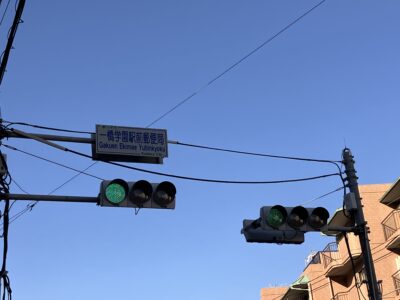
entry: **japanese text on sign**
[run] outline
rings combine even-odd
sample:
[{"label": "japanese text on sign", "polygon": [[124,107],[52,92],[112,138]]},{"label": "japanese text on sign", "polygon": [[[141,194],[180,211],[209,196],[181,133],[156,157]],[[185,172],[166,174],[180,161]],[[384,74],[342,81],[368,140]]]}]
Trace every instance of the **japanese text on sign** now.
[{"label": "japanese text on sign", "polygon": [[159,129],[135,128],[103,125],[96,125],[96,149],[97,153],[109,154],[141,156],[160,157],[168,157],[167,144],[167,130]]}]

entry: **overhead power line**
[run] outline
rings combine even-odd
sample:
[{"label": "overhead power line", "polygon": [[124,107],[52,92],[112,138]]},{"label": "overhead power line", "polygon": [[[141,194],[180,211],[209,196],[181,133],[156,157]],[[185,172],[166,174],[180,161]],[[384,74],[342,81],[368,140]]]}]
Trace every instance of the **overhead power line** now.
[{"label": "overhead power line", "polygon": [[[117,166],[128,169],[146,173],[162,176],[181,179],[194,181],[198,181],[215,183],[238,184],[273,184],[294,182],[307,181],[312,180],[334,176],[341,176],[341,173],[334,173],[317,176],[303,178],[291,179],[278,180],[266,181],[242,181],[226,180],[222,180],[203,178],[192,177],[179,175],[160,172],[134,167],[126,165],[119,163],[109,161],[105,161],[99,160],[108,164]],[[58,144],[47,142],[49,141],[42,141],[49,145],[54,147],[57,149],[75,154],[86,158],[93,159],[92,156],[58,145]]]},{"label": "overhead power line", "polygon": [[13,178],[11,178],[11,180],[23,193],[28,194],[28,193],[17,181]]},{"label": "overhead power line", "polygon": [[79,170],[69,166],[54,161],[28,152],[9,145],[3,143],[2,146],[3,146],[14,151],[20,152],[35,158],[51,163],[64,168],[77,172],[78,174],[82,174],[87,176],[101,180],[105,180],[104,179],[95,175],[88,173],[85,172],[86,170],[96,163],[97,162],[95,162],[84,170]]},{"label": "overhead power line", "polygon": [[[200,178],[185,176],[152,171],[145,169],[129,166],[123,164],[107,161],[102,161],[109,164],[118,166],[129,169],[152,174],[157,175],[175,178],[196,181],[220,183],[245,184],[264,184],[283,183],[304,181],[317,179],[327,177],[334,176],[338,176],[342,177],[338,164],[339,173],[334,173],[304,178],[288,179],[283,180],[261,181],[244,181],[224,180]],[[46,141],[37,136],[30,134],[26,134],[21,131],[11,128],[10,130],[18,135],[25,137],[32,138],[36,140],[61,150],[73,153],[80,156],[92,159],[93,158],[89,155],[64,147],[58,144],[52,142]]]},{"label": "overhead power line", "polygon": [[[196,178],[163,173],[146,170],[115,163],[105,162],[122,167],[163,176],[168,176],[176,178],[219,183],[233,183],[252,184],[283,183],[303,181],[318,179],[338,175],[342,174],[337,173],[311,177],[305,178],[270,181],[259,181],[255,182],[247,181],[231,181]],[[77,172],[76,174],[50,192],[49,195],[53,193],[77,177],[82,174],[101,180],[105,180],[104,179],[94,175],[84,172],[97,163],[97,160],[83,170],[79,170],[28,152],[6,144],[3,144],[6,148],[23,153],[25,154],[70,170]],[[280,158],[296,159],[309,161],[328,162],[336,163],[334,161],[309,159],[290,157],[284,157],[272,155],[239,151],[198,145],[181,143],[174,143],[180,145],[219,151],[224,151],[242,154],[271,157]],[[10,218],[10,223],[11,223],[20,217],[25,213],[32,210],[39,202],[35,201],[29,204],[21,211]],[[51,127],[30,124],[22,122],[12,122],[4,121],[10,124],[20,124],[22,125],[40,127],[48,129]],[[67,149],[67,151],[89,158],[91,158],[91,156]],[[339,190],[343,188],[340,188],[323,195],[311,201],[319,199]],[[52,128],[58,131],[66,131],[66,129]],[[19,186],[15,180],[13,180],[16,185]],[[79,131],[81,133],[85,133],[87,132]],[[20,187],[22,191],[26,192]],[[68,132],[72,132],[69,129]]]},{"label": "overhead power line", "polygon": [[[310,177],[291,179],[278,180],[258,181],[241,181],[227,180],[223,180],[204,178],[192,177],[173,174],[154,171],[149,170],[126,165],[119,163],[108,161],[102,161],[102,162],[124,168],[141,172],[162,176],[180,179],[187,180],[205,182],[215,183],[238,184],[272,184],[285,183],[306,181],[319,179],[334,176],[340,176],[341,174],[337,173],[333,173]],[[79,156],[87,158],[92,159],[92,156],[55,144],[58,146],[57,149],[72,153]],[[5,146],[13,150],[22,152],[29,155],[42,159],[43,158],[18,149],[17,148],[2,144]],[[56,163],[58,165],[72,169],[75,171],[79,172],[81,171]],[[50,162],[55,163],[46,159],[43,159]],[[89,176],[95,177],[90,174]]]},{"label": "overhead power line", "polygon": [[220,151],[225,152],[255,156],[274,158],[292,160],[305,161],[312,162],[331,163],[335,164],[337,163],[341,163],[341,161],[331,160],[316,159],[312,158],[307,158],[288,156],[275,155],[269,154],[250,152],[236,150],[230,149],[213,147],[207,146],[199,145],[184,143],[178,141],[171,143],[173,144],[190,147],[198,148],[208,150]]},{"label": "overhead power line", "polygon": [[[301,178],[293,179],[276,180],[264,181],[245,181],[223,180],[213,179],[192,177],[173,174],[158,172],[145,169],[138,168],[122,164],[108,161],[102,161],[105,163],[137,171],[156,175],[174,178],[193,181],[206,182],[214,183],[237,184],[274,184],[296,182],[307,181],[319,179],[334,176],[340,176],[340,173],[334,173],[317,176]],[[68,149],[67,151],[75,154],[80,156],[92,159],[92,157],[83,153]]]},{"label": "overhead power line", "polygon": [[326,193],[313,199],[306,202],[301,205],[306,205],[313,202],[317,200],[319,200],[330,195],[335,193],[345,188],[343,187],[338,187],[340,188],[336,188],[336,189]]},{"label": "overhead power line", "polygon": [[[271,154],[251,152],[225,148],[194,144],[177,141],[168,141],[168,143],[176,145],[189,147],[207,150],[216,151],[226,152],[230,153],[246,155],[282,159],[291,160],[306,161],[311,162],[328,163],[337,164],[343,162],[338,160],[328,160],[324,159],[308,158],[292,156],[275,155]],[[20,125],[43,129],[74,133],[91,134],[95,134],[94,132],[80,131],[65,129],[49,127],[35,124],[31,124],[23,122],[13,122],[2,120],[9,125],[5,126],[5,130],[10,126],[15,124]]]},{"label": "overhead power line", "polygon": [[[9,5],[11,1],[12,0],[8,0],[7,4],[6,5],[5,9],[2,15],[0,22],[0,27],[2,24],[8,9]],[[1,5],[1,1],[0,3]]]},{"label": "overhead power line", "polygon": [[[151,126],[169,114],[199,93],[199,92],[212,84],[235,67],[259,50],[289,28],[315,9],[327,0],[323,0],[299,17],[285,27],[267,40],[238,61],[225,70],[217,76],[211,80],[205,85],[201,88],[192,94],[181,101],[176,105],[148,125],[147,127]],[[37,128],[50,130],[67,132],[74,133],[91,134],[91,132],[82,131],[68,130],[50,127],[35,125],[31,126]],[[72,177],[63,184],[65,184],[77,177],[81,174],[87,174],[84,172],[90,168],[98,162],[94,162],[82,171],[77,174],[77,175]],[[30,126],[32,125],[26,123],[20,122],[16,122],[12,124],[25,125]],[[10,0],[7,5],[7,10]]]},{"label": "overhead power line", "polygon": [[[50,195],[54,193],[70,182],[78,176],[82,174],[91,175],[84,172],[87,170],[95,164],[97,162],[95,162],[83,170],[77,170],[73,168],[71,168],[67,166],[67,168],[75,171],[79,172],[73,176],[66,181],[59,185],[47,194]],[[10,224],[19,218],[26,213],[32,210],[39,202],[37,201],[33,201],[26,205],[26,207],[11,217],[9,223]],[[18,188],[26,194],[28,194],[13,178],[12,180],[18,187]],[[104,180],[104,179],[97,177],[93,176],[91,176],[99,179]],[[62,165],[57,163],[56,163],[58,165]],[[0,227],[1,230],[3,228],[1,227]],[[41,157],[36,157],[39,158]]]},{"label": "overhead power line", "polygon": [[84,131],[80,131],[65,129],[50,127],[34,124],[27,123],[23,122],[12,122],[4,120],[1,121],[4,122],[8,124],[6,127],[8,127],[14,125],[19,125],[31,127],[41,129],[50,130],[55,131],[72,133],[87,134],[93,134],[93,132]]},{"label": "overhead power line", "polygon": [[322,0],[304,13],[277,32],[243,57],[231,65],[204,85],[194,92],[179,102],[170,109],[151,122],[148,126],[149,127],[153,125],[171,113],[179,107],[190,100],[199,93],[211,85],[226,74],[261,49],[287,30],[302,19],[309,14],[318,7],[323,4],[327,0]]}]

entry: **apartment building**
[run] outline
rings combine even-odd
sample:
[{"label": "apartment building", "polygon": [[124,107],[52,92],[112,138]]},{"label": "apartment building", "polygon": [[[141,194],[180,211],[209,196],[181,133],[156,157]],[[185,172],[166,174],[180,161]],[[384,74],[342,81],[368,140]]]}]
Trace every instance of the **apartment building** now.
[{"label": "apartment building", "polygon": [[[358,238],[353,234],[348,234],[347,238],[356,276],[354,274],[352,263],[346,243],[346,239],[342,233],[334,232],[330,232],[326,234],[336,236],[336,242],[330,243],[322,250],[309,256],[308,263],[303,272],[289,287],[262,288],[261,293],[261,300],[339,300],[368,299],[365,270],[363,266],[362,253]],[[369,237],[376,274],[382,294],[382,299],[389,299],[400,300],[400,179],[393,184],[383,184],[363,185],[359,186],[365,218],[370,229]],[[348,226],[351,222],[343,213],[343,209],[338,209],[329,221],[330,225]]]}]

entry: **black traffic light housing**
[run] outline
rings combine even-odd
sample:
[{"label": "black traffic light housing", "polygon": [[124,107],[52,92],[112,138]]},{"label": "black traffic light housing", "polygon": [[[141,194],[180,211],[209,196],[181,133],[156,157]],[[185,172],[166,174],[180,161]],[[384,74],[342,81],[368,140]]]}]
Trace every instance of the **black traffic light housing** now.
[{"label": "black traffic light housing", "polygon": [[175,203],[176,187],[170,182],[166,181],[159,183],[151,183],[145,180],[141,180],[134,182],[128,182],[121,179],[116,179],[112,180],[106,180],[102,181],[100,186],[99,201],[99,206],[112,207],[145,208],[175,209]]},{"label": "black traffic light housing", "polygon": [[273,206],[265,206],[260,209],[260,218],[256,220],[243,220],[243,226],[242,233],[245,237],[247,242],[269,243],[286,244],[300,244],[304,242],[304,233],[311,231],[323,231],[326,227],[329,216],[329,212],[324,207],[306,208],[301,206],[291,207],[286,207],[279,205]]},{"label": "black traffic light housing", "polygon": [[254,243],[266,243],[289,244],[300,244],[304,242],[304,233],[300,231],[288,230],[267,230],[262,228],[260,223],[260,219],[256,220],[243,220],[243,228],[241,233],[245,236],[247,242]]},{"label": "black traffic light housing", "polygon": [[265,229],[290,230],[296,230],[304,232],[315,231],[322,231],[327,224],[329,213],[324,207],[306,208],[302,206],[290,207],[284,207],[280,205],[276,205],[274,206],[265,206],[260,209],[261,226]]}]

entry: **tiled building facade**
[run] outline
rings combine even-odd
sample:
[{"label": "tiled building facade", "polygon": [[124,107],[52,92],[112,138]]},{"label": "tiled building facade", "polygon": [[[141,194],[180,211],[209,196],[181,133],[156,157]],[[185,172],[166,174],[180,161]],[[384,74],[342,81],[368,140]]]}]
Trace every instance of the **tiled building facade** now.
[{"label": "tiled building facade", "polygon": [[[262,288],[261,293],[261,300],[325,300],[329,299],[336,300],[368,299],[367,287],[365,282],[366,278],[363,267],[362,253],[358,237],[348,233],[348,241],[356,272],[356,277],[354,277],[352,264],[346,246],[346,241],[342,233],[327,233],[336,236],[336,242],[330,243],[321,251],[314,254],[310,259],[308,264],[299,278],[288,287]],[[400,178],[395,184],[359,185],[363,205],[364,215],[370,229],[369,238],[377,279],[380,283],[383,300],[387,299],[400,300]],[[338,209],[330,220],[329,225],[349,226],[349,221],[341,209]]]}]

